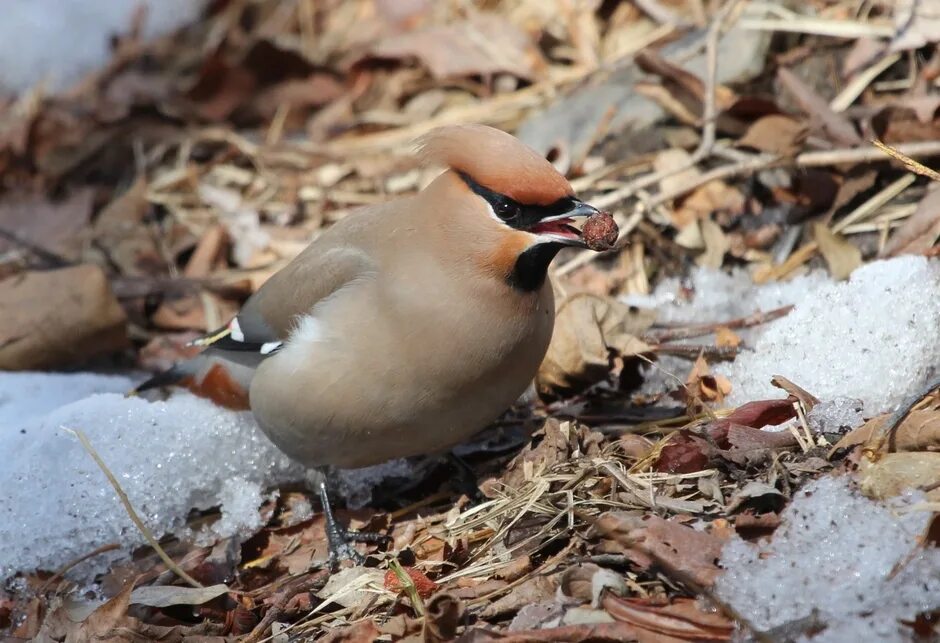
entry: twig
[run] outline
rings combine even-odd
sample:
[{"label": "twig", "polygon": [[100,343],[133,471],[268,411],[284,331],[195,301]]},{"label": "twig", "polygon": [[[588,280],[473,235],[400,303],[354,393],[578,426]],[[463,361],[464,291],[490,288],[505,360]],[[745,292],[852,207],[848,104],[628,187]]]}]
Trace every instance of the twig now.
[{"label": "twig", "polygon": [[872,144],[887,154],[903,163],[910,171],[927,177],[935,181],[940,181],[940,173],[920,163],[890,146],[877,139],[872,139]]},{"label": "twig", "polygon": [[147,541],[168,568],[193,587],[200,588],[204,586],[183,570],[168,556],[152,533],[137,514],[116,478],[101,458],[88,439],[81,430],[62,426],[63,429],[72,433],[76,436],[85,450],[93,459],[104,474],[115,491],[129,516]]},{"label": "twig", "polygon": [[291,599],[299,594],[319,589],[325,584],[330,575],[326,570],[322,571],[309,577],[298,583],[280,590],[275,599],[274,603],[270,606],[261,620],[243,640],[243,643],[257,643],[263,639],[265,633],[281,615]]},{"label": "twig", "polygon": [[652,351],[659,354],[667,354],[694,359],[701,355],[716,359],[729,360],[734,359],[739,352],[738,347],[724,347],[674,344],[664,343],[653,347]]},{"label": "twig", "polygon": [[703,336],[714,332],[719,328],[739,329],[758,325],[772,321],[789,314],[793,308],[792,304],[765,312],[759,311],[751,315],[723,322],[715,322],[691,326],[668,328],[658,332],[653,330],[642,339],[648,343],[658,343],[680,339],[686,339]]},{"label": "twig", "polygon": [[71,561],[64,565],[42,584],[36,594],[41,594],[54,582],[65,575],[71,569],[85,561],[104,553],[121,548],[117,543],[111,543],[102,546]]},{"label": "twig", "polygon": [[837,112],[845,111],[875,78],[902,58],[900,53],[894,53],[880,59],[872,65],[856,75],[852,80],[830,103],[830,107]]},{"label": "twig", "polygon": [[[732,0],[721,8],[711,23],[705,40],[706,58],[706,78],[704,82],[704,101],[702,117],[702,131],[700,144],[687,160],[679,166],[639,177],[614,191],[597,197],[591,200],[593,206],[604,209],[637,194],[644,189],[689,169],[710,155],[714,148],[716,137],[717,95],[717,70],[719,42],[723,26],[740,0]],[[597,256],[596,252],[589,250],[583,250],[574,258],[559,268],[555,274],[562,276],[587,263]],[[627,222],[634,225],[623,225],[616,249],[622,248],[629,233],[642,217],[644,210],[639,208]]]}]

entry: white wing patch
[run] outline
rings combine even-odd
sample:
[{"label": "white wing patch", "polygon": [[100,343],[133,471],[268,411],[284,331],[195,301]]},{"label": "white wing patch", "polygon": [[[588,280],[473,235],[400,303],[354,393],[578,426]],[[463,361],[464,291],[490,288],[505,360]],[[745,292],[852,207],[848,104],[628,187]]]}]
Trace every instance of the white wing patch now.
[{"label": "white wing patch", "polygon": [[291,332],[289,340],[292,343],[298,343],[302,344],[311,343],[316,343],[324,340],[326,335],[326,330],[322,322],[312,315],[307,314],[301,317],[295,328]]}]

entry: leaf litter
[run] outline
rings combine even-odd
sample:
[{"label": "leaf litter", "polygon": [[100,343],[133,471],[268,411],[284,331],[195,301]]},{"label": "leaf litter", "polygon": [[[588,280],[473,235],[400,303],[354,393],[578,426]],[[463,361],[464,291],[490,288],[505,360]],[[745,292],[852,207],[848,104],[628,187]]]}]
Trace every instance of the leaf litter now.
[{"label": "leaf litter", "polygon": [[[514,131],[566,171],[582,197],[612,214],[621,234],[610,253],[564,252],[554,268],[559,306],[556,333],[533,392],[471,444],[462,447],[485,496],[471,503],[436,461],[399,463],[346,483],[346,521],[391,536],[389,548],[368,547],[369,566],[327,574],[325,529],[300,470],[260,443],[248,420],[193,405],[185,398],[159,403],[119,399],[115,381],[96,376],[1,375],[3,442],[21,462],[0,468],[9,498],[0,622],[13,639],[62,640],[557,640],[866,640],[907,640],[936,633],[938,404],[926,386],[939,367],[936,172],[940,151],[938,22],[925,1],[873,6],[861,16],[847,2],[810,2],[797,11],[740,0],[716,8],[671,2],[599,3],[253,2],[212,3],[186,28],[145,40],[139,18],[114,38],[110,63],[67,91],[37,85],[0,102],[0,316],[0,362],[13,370],[81,368],[129,373],[163,367],[183,354],[185,339],[221,325],[254,290],[320,232],[354,208],[417,190],[431,178],[406,154],[410,140],[440,124],[480,121]],[[202,588],[184,587],[136,532],[92,463],[57,428],[79,420],[169,557]],[[57,508],[55,519],[27,516],[34,502]],[[899,420],[884,415],[914,395],[914,408]],[[145,454],[162,454],[163,467],[142,473]],[[41,459],[50,451],[68,456],[57,466]]]}]

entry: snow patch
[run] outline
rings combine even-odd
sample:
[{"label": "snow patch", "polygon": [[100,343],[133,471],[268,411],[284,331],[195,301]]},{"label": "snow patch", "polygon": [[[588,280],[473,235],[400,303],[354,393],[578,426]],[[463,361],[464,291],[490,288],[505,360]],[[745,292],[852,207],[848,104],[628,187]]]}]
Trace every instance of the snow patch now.
[{"label": "snow patch", "polygon": [[[626,297],[627,304],[657,307],[659,322],[691,324],[726,321],[791,304],[796,306],[786,317],[746,330],[736,331],[744,340],[744,348],[733,363],[716,363],[714,371],[729,378],[734,389],[726,402],[733,407],[753,400],[781,397],[781,391],[769,384],[773,375],[782,375],[822,399],[854,398],[863,400],[865,416],[889,410],[920,389],[940,365],[940,263],[918,256],[907,256],[873,262],[857,269],[847,282],[832,283],[822,272],[812,272],[783,283],[755,285],[746,271],[738,269],[728,273],[702,269],[694,270],[685,282],[668,278],[648,297]],[[644,390],[650,392],[677,388],[674,380],[653,370]],[[664,364],[683,381],[689,366],[665,360]],[[684,299],[680,294],[689,289],[694,295]],[[857,418],[842,417],[842,421],[855,423]]]},{"label": "snow patch", "polygon": [[905,256],[889,260],[873,262],[857,269],[848,282],[822,284],[801,300],[789,315],[769,325],[755,342],[753,351],[745,351],[731,364],[718,365],[715,371],[728,377],[734,388],[727,402],[734,406],[757,399],[779,397],[781,392],[769,383],[773,375],[782,375],[823,400],[845,397],[861,398],[869,415],[889,410],[920,389],[940,364],[940,268],[923,257]]},{"label": "snow patch", "polygon": [[144,38],[151,38],[161,35],[194,20],[202,11],[204,0],[6,0],[0,27],[0,91],[20,92],[46,80],[46,88],[55,91],[68,88],[86,74],[105,65],[110,60],[109,41],[114,35],[128,33],[136,7],[146,5],[147,13],[144,25]]},{"label": "snow patch", "polygon": [[[69,429],[81,429],[119,481],[136,511],[157,536],[172,533],[201,542],[211,537],[251,533],[262,525],[258,510],[272,488],[280,484],[303,480],[308,472],[281,453],[258,428],[250,413],[228,411],[180,390],[162,403],[100,391],[128,391],[132,386],[130,379],[86,374],[0,373],[0,452],[6,456],[0,464],[0,543],[0,578],[18,571],[37,569],[54,570],[108,543],[119,543],[125,552],[144,543],[106,478]],[[407,477],[414,472],[405,462],[397,461],[376,467],[340,473],[337,479],[340,495],[351,505],[360,506],[370,501],[372,488],[391,475]],[[189,511],[221,506],[221,518],[208,530],[195,534],[184,525]],[[77,575],[106,568],[114,556],[97,557]]]},{"label": "snow patch", "polygon": [[805,486],[782,514],[782,522],[770,542],[756,546],[735,538],[724,547],[720,565],[727,570],[716,583],[717,594],[759,630],[767,630],[811,616],[815,609],[819,621],[828,627],[810,640],[814,643],[854,641],[911,641],[911,631],[899,621],[912,619],[919,613],[940,607],[940,550],[920,547],[919,540],[930,523],[932,512],[916,509],[917,496],[900,497],[887,504],[878,503],[861,495],[847,476],[823,478]]}]

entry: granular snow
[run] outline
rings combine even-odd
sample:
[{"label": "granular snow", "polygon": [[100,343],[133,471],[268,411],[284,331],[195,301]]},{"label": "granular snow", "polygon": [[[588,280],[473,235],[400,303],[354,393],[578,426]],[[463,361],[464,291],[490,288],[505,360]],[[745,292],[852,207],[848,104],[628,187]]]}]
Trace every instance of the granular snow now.
[{"label": "granular snow", "polygon": [[822,478],[805,486],[781,515],[782,522],[769,543],[756,546],[735,538],[724,547],[720,563],[726,571],[716,583],[717,594],[759,630],[767,630],[811,616],[813,612],[827,629],[809,639],[815,643],[841,643],[847,641],[910,641],[913,633],[900,622],[913,619],[917,614],[940,607],[940,550],[920,547],[920,539],[932,519],[932,513],[916,508],[917,497],[898,497],[888,504],[872,501],[859,493],[848,476]]}]

